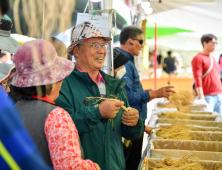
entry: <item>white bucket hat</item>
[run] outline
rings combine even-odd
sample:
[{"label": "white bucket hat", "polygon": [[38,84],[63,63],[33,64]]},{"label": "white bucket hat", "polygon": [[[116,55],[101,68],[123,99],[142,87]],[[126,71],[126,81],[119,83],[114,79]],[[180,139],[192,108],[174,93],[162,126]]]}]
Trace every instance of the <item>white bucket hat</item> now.
[{"label": "white bucket hat", "polygon": [[97,37],[101,37],[105,39],[107,41],[111,41],[112,39],[112,38],[105,36],[102,35],[98,28],[97,28],[92,24],[88,21],[81,23],[73,27],[71,31],[71,44],[67,49],[68,54],[73,55],[73,49],[76,45],[85,40],[90,38]]},{"label": "white bucket hat", "polygon": [[0,23],[0,50],[4,50],[12,53],[15,53],[20,46],[20,45],[15,39],[10,36],[11,35],[11,31],[12,25],[13,25],[11,20],[7,15],[3,15]]}]

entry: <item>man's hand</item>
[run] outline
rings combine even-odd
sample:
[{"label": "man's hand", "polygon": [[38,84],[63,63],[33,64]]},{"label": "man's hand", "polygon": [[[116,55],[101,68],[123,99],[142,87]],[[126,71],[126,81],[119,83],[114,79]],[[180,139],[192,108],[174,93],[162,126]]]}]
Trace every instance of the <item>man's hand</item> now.
[{"label": "man's hand", "polygon": [[113,119],[119,111],[122,105],[124,105],[124,102],[119,100],[113,101],[115,100],[106,100],[102,102],[99,105],[99,109],[102,116],[103,117],[107,119]]},{"label": "man's hand", "polygon": [[154,129],[158,129],[160,127],[153,127],[155,128],[151,127],[145,125],[145,127],[144,132],[148,134],[149,137],[151,135],[151,131]]},{"label": "man's hand", "polygon": [[163,87],[154,91],[150,91],[149,93],[150,95],[150,99],[158,98],[165,97],[168,99],[169,99],[170,93],[170,92],[173,93],[177,93],[171,89],[175,87],[171,86],[165,86],[167,87]]},{"label": "man's hand", "polygon": [[198,99],[205,99],[202,87],[198,87],[196,88]]},{"label": "man's hand", "polygon": [[198,99],[205,99],[204,95],[198,95]]},{"label": "man's hand", "polygon": [[137,123],[139,119],[139,114],[138,110],[129,107],[127,112],[125,112],[127,111],[123,112],[122,117],[122,123],[127,126],[135,126]]},{"label": "man's hand", "polygon": [[97,170],[101,170],[98,164],[97,163],[93,163],[96,165]]}]

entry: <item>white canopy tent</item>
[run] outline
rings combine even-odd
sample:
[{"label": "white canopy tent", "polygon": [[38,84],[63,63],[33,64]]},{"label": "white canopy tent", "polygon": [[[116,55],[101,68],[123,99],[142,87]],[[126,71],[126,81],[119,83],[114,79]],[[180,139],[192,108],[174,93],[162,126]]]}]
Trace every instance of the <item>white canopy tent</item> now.
[{"label": "white canopy tent", "polygon": [[[214,54],[216,60],[218,60],[219,56],[222,52],[222,0],[149,0],[150,4],[150,8],[153,8],[153,13],[149,15],[150,16],[145,15],[145,10],[141,7],[141,3],[148,0],[124,0],[126,4],[130,7],[133,12],[138,15],[140,20],[147,18],[147,27],[154,30],[154,23],[157,23],[157,30],[162,27],[161,32],[166,28],[165,33],[166,35],[157,36],[158,51],[161,51],[164,56],[167,50],[177,51],[182,57],[184,62],[184,66],[190,66],[190,62],[196,53],[202,51],[202,46],[200,40],[201,36],[207,33],[211,33],[217,36],[218,40],[218,45]],[[175,28],[184,29],[177,33],[168,32],[168,29]],[[153,51],[154,42],[154,38],[146,40]],[[149,32],[148,30],[147,35],[155,33],[153,31]],[[155,35],[150,35],[151,38]],[[185,32],[181,32],[184,30]]]},{"label": "white canopy tent", "polygon": [[[178,33],[171,35],[167,35],[158,37],[157,40],[158,47],[158,51],[161,51],[163,56],[166,56],[166,52],[171,49],[174,51],[178,52],[182,58],[184,63],[184,66],[190,66],[190,63],[192,59],[198,52],[202,51],[203,48],[200,41],[200,37],[202,36],[202,33],[194,32],[190,32],[192,33],[186,32],[188,33]],[[217,62],[219,59],[220,54],[222,54],[222,37],[219,37],[217,40],[218,44],[214,53],[213,54],[213,55],[215,58]],[[154,48],[154,39],[147,39],[147,44],[149,44],[151,48],[151,52]]]},{"label": "white canopy tent", "polygon": [[[158,27],[174,27],[193,31],[195,32],[186,32],[167,35],[157,37],[157,43],[160,47],[172,49],[180,53],[183,59],[186,66],[190,65],[190,62],[194,56],[197,52],[202,51],[202,46],[200,42],[200,39],[202,35],[207,33],[211,33],[217,36],[218,44],[214,53],[214,58],[218,61],[220,53],[222,55],[222,0],[212,1],[204,1],[194,2],[178,0],[173,1],[169,0],[162,0],[162,2],[152,0],[151,3],[154,13],[148,16],[148,25],[150,21],[152,25],[152,23],[156,22]],[[154,39],[148,39],[147,41],[150,46],[154,45]]]},{"label": "white canopy tent", "polygon": [[175,27],[190,30],[199,32],[204,33],[212,33],[218,36],[222,37],[222,0],[213,1],[209,2],[197,2],[187,3],[185,4],[181,2],[167,1],[162,0],[162,2],[160,3],[155,1],[151,1],[151,6],[154,10],[154,13],[149,16],[148,15],[148,20],[159,23],[162,23],[172,27]]}]

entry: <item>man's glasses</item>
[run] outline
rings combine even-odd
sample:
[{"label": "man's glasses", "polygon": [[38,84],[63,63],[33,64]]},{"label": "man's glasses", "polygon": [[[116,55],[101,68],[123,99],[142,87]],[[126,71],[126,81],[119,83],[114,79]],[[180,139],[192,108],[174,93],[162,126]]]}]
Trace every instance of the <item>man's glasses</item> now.
[{"label": "man's glasses", "polygon": [[84,45],[89,45],[93,47],[93,48],[98,50],[99,51],[101,47],[105,50],[107,50],[110,45],[108,44],[110,43],[99,44],[101,43],[94,42],[96,43],[88,44],[81,44]]},{"label": "man's glasses", "polygon": [[140,44],[143,45],[144,41],[145,40],[132,39],[135,40],[139,41]]},{"label": "man's glasses", "polygon": [[215,42],[211,42],[213,46],[214,45],[217,45],[219,43]]}]

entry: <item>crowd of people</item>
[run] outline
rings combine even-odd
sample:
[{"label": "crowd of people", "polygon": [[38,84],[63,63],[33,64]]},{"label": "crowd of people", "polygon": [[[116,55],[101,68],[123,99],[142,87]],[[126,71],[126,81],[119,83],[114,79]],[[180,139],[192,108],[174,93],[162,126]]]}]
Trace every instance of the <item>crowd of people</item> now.
[{"label": "crowd of people", "polygon": [[[134,26],[127,26],[122,29],[120,35],[120,48],[113,48],[114,60],[114,75],[110,76],[101,70],[104,63],[111,38],[103,35],[94,25],[87,21],[74,26],[71,31],[71,42],[66,54],[66,47],[62,42],[54,38],[38,39],[26,42],[21,46],[13,41],[10,35],[11,27],[4,26],[5,23],[12,23],[10,18],[5,14],[9,5],[9,1],[1,1],[0,18],[4,19],[0,27],[7,36],[3,35],[5,42],[0,48],[13,54],[13,65],[3,69],[7,72],[0,79],[1,86],[0,91],[0,147],[1,151],[0,158],[0,167],[4,170],[12,169],[37,170],[54,169],[105,170],[134,170],[138,168],[141,157],[143,138],[144,133],[150,134],[154,128],[144,125],[147,117],[147,102],[155,98],[169,97],[171,93],[175,93],[172,86],[168,86],[152,91],[144,91],[136,68],[134,64],[134,57],[138,56],[140,51],[143,47],[144,33],[141,29]],[[220,99],[221,93],[218,84],[217,94],[212,92],[205,94],[206,89],[202,88],[200,68],[197,68],[198,72],[194,75],[197,89],[199,88],[198,94],[215,95]],[[121,140],[131,141],[132,146],[126,148]],[[163,63],[170,73],[173,71],[168,68],[171,63],[170,59]],[[74,64],[69,57],[74,56],[76,61]],[[200,56],[209,54],[205,50]],[[8,63],[0,63],[0,68]],[[216,43],[215,38],[209,42]],[[204,40],[202,45],[209,43]]]}]

